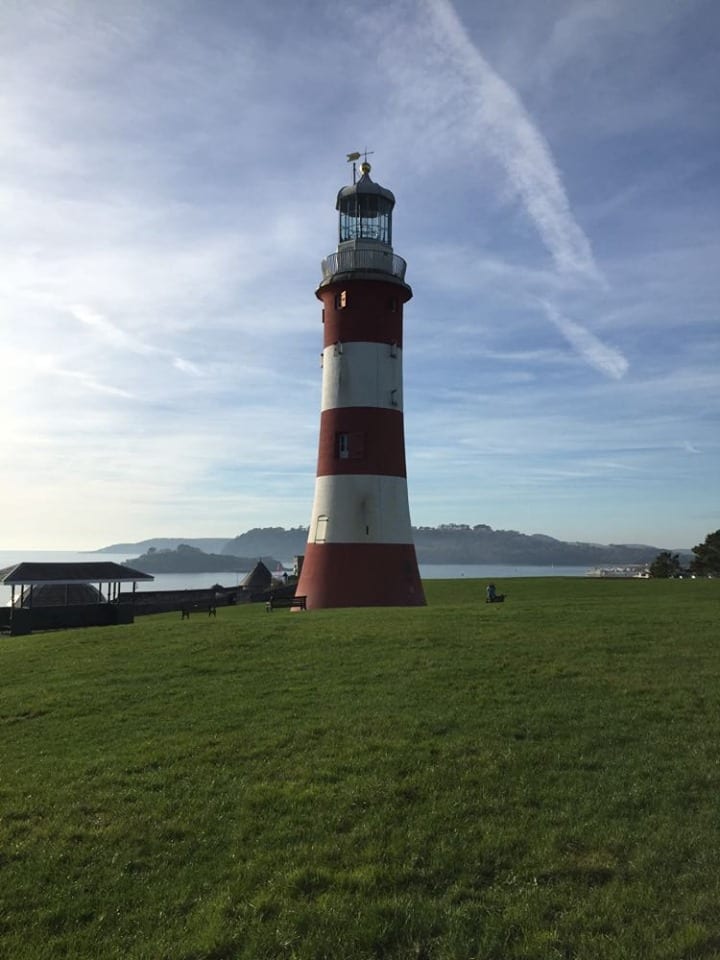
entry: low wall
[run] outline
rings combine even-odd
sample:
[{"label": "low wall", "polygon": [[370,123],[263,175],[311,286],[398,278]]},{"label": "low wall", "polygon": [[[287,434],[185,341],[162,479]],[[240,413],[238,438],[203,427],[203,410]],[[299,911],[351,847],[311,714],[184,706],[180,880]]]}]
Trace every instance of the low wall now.
[{"label": "low wall", "polygon": [[133,606],[123,603],[98,603],[51,607],[17,608],[0,608],[0,628],[15,636],[29,634],[35,631],[42,631],[92,626],[105,626],[121,624],[129,624],[133,622]]},{"label": "low wall", "polygon": [[233,587],[229,588],[222,588],[213,587],[184,590],[169,590],[125,592],[120,592],[120,603],[131,603],[136,616],[179,611],[184,607],[196,604],[222,606],[233,605],[239,602],[245,602],[249,598],[242,588]]}]

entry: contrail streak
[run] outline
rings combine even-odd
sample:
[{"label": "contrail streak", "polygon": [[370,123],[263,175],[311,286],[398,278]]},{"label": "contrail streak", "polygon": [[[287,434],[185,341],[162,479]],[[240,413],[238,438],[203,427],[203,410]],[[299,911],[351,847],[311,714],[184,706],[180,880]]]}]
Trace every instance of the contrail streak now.
[{"label": "contrail streak", "polygon": [[[488,155],[499,163],[514,194],[518,198],[553,261],[559,279],[601,290],[608,285],[595,261],[588,238],[576,220],[550,147],[513,88],[498,75],[477,49],[460,20],[450,0],[419,0],[412,30],[407,27],[409,8],[400,14],[403,23],[383,60],[395,83],[404,108],[413,123],[431,134],[430,149],[447,152],[467,150]],[[551,303],[542,303],[544,313],[571,346],[592,367],[614,380],[623,377],[629,368],[626,358],[617,350],[607,346],[576,320],[571,320]]]},{"label": "contrail streak", "polygon": [[542,302],[543,308],[548,318],[557,328],[577,353],[591,366],[612,379],[621,379],[628,370],[628,363],[624,356],[617,350],[604,344],[595,335],[575,321],[563,315],[551,304],[547,302]]},{"label": "contrail streak", "polygon": [[459,101],[477,122],[477,137],[483,148],[501,164],[560,273],[602,284],[604,280],[595,263],[589,241],[573,216],[567,196],[549,146],[533,122],[515,91],[492,68],[473,44],[449,0],[421,0],[435,22],[436,30],[442,34],[448,67],[459,72],[467,88],[467,99]]}]

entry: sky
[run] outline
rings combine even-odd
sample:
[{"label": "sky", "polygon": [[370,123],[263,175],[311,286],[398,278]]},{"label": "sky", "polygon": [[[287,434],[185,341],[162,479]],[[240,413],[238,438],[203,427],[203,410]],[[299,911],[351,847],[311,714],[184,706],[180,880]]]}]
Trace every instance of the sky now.
[{"label": "sky", "polygon": [[2,412],[0,549],[90,549],[153,537],[232,537],[252,527],[308,525],[315,480],[321,385],[320,261],[337,247],[336,191],[353,179],[346,153],[369,150],[373,178],[396,195],[392,239],[414,293],[404,313],[404,409],[410,507],[415,526],[463,522],[581,541],[690,548],[720,526],[720,109],[717,83],[720,7],[715,0],[368,0],[364,4],[332,0],[3,0],[0,10],[0,401]]}]

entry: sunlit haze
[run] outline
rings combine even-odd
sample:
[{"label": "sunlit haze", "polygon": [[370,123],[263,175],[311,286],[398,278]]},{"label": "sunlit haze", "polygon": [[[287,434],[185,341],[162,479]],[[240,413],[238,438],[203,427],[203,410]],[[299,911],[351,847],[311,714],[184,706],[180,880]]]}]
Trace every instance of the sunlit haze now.
[{"label": "sunlit haze", "polygon": [[404,399],[409,496],[413,524],[470,523],[576,540],[689,548],[720,526],[720,198],[717,54],[720,8],[715,0],[501,0],[328,2],[41,0],[3,3],[0,49],[1,180],[2,549],[87,549],[151,537],[231,537],[255,526],[297,526],[310,521],[319,422],[322,333],[317,288],[321,261],[337,245],[336,191],[353,178],[347,152],[371,150],[372,178],[395,193],[393,249],[406,260],[414,297],[405,308]]}]

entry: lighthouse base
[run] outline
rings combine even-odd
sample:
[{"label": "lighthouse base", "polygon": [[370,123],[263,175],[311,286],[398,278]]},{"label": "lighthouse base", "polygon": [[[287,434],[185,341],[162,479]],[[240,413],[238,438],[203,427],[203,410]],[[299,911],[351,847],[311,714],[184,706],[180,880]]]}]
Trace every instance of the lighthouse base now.
[{"label": "lighthouse base", "polygon": [[426,602],[418,568],[414,544],[308,543],[296,594],[306,596],[308,609],[369,606],[423,606]]}]

